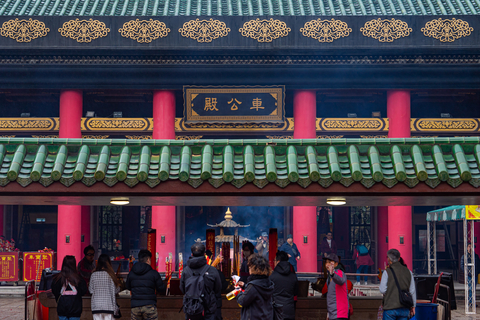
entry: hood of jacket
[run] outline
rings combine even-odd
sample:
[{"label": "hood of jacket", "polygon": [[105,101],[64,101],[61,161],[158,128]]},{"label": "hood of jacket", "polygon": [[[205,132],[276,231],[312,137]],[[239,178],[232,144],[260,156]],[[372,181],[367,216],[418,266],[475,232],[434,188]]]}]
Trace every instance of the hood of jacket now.
[{"label": "hood of jacket", "polygon": [[248,285],[253,285],[258,292],[263,296],[265,295],[269,295],[273,294],[274,287],[274,283],[272,282],[268,276],[250,275]]},{"label": "hood of jacket", "polygon": [[280,261],[277,265],[274,270],[275,271],[282,275],[287,275],[291,273],[291,264],[287,261]]},{"label": "hood of jacket", "polygon": [[138,275],[143,275],[150,271],[151,270],[153,270],[151,266],[147,264],[142,262],[137,262],[139,263],[134,264],[132,268],[132,272]]},{"label": "hood of jacket", "polygon": [[192,269],[198,269],[206,265],[207,263],[206,259],[203,255],[202,257],[190,257],[188,261],[187,262],[187,266],[188,266]]}]

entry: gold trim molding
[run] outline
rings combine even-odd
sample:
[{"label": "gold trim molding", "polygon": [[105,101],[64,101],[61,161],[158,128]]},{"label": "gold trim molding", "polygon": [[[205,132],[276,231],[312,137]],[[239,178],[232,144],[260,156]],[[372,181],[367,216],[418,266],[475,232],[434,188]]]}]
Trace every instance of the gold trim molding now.
[{"label": "gold trim molding", "polygon": [[317,131],[384,131],[386,126],[384,119],[378,118],[324,118],[319,120],[319,125],[317,125]]},{"label": "gold trim molding", "polygon": [[437,119],[416,119],[413,124],[413,128],[417,131],[457,131],[455,132],[462,131],[473,132],[478,131],[479,127],[479,123],[478,119],[450,119],[441,118]]},{"label": "gold trim molding", "polygon": [[64,22],[61,28],[58,29],[61,35],[61,36],[73,39],[80,43],[89,43],[93,40],[103,37],[106,37],[110,31],[110,29],[106,27],[105,23],[98,20],[94,20],[91,18],[88,20],[81,20],[77,19]]},{"label": "gold trim molding", "polygon": [[463,20],[454,18],[450,19],[445,19],[439,18],[427,22],[421,30],[426,37],[430,37],[441,41],[442,42],[453,42],[458,39],[469,36],[474,29],[468,25],[470,24]]},{"label": "gold trim molding", "polygon": [[183,24],[182,28],[179,29],[181,36],[195,40],[200,43],[207,43],[211,42],[216,39],[227,36],[231,29],[226,27],[225,22],[211,18],[208,20],[201,20],[197,19],[188,21]]},{"label": "gold trim molding", "polygon": [[392,18],[393,19],[384,19],[378,18],[366,22],[360,30],[365,37],[370,37],[379,41],[380,42],[393,42],[393,41],[403,37],[408,37],[412,31],[412,30],[405,21],[400,20]]},{"label": "gold trim molding", "polygon": [[352,29],[348,27],[347,23],[340,20],[332,19],[330,20],[321,20],[323,19],[312,20],[305,23],[303,28],[300,28],[300,32],[306,37],[309,37],[317,40],[322,43],[329,42],[333,42],[333,41],[343,37],[348,37],[352,31]]},{"label": "gold trim molding", "polygon": [[0,118],[0,131],[49,131],[54,130],[55,126],[55,119],[51,118]]},{"label": "gold trim molding", "polygon": [[204,136],[202,135],[193,135],[191,136],[187,135],[183,135],[181,136],[177,136],[176,135],[175,140],[198,140],[202,138]]},{"label": "gold trim molding", "polygon": [[120,131],[118,130],[127,131],[145,131],[149,126],[148,119],[144,118],[88,118],[85,122],[85,129],[89,131]]},{"label": "gold trim molding", "polygon": [[18,18],[6,21],[5,21],[0,29],[0,35],[9,38],[16,40],[18,42],[29,42],[40,37],[45,37],[50,30],[50,29],[45,26],[45,23],[38,20],[31,19],[31,18],[27,20],[23,19],[20,20]]},{"label": "gold trim molding", "polygon": [[150,43],[154,40],[166,37],[170,31],[170,29],[166,27],[165,23],[158,20],[148,19],[150,20],[142,20],[136,19],[124,23],[122,27],[118,30],[122,37],[128,38],[136,41],[139,43]]},{"label": "gold trim molding", "polygon": [[271,42],[276,39],[287,36],[291,30],[291,28],[288,28],[286,23],[282,21],[273,18],[261,20],[258,17],[257,19],[248,21],[243,24],[239,31],[243,37],[248,37],[258,41],[262,43],[265,42]]}]

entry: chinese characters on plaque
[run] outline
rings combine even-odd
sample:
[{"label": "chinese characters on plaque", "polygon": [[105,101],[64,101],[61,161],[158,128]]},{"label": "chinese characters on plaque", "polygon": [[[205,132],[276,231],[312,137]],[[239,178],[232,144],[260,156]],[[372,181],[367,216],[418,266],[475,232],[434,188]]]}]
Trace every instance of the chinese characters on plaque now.
[{"label": "chinese characters on plaque", "polygon": [[0,281],[19,281],[18,275],[19,271],[18,264],[18,252],[0,252]]},{"label": "chinese characters on plaque", "polygon": [[186,123],[211,123],[220,122],[225,123],[232,122],[255,123],[253,122],[279,123],[284,121],[284,86],[255,87],[206,87],[184,86],[185,115],[184,119]]},{"label": "chinese characters on plaque", "polygon": [[23,280],[26,281],[34,280],[40,282],[43,269],[48,268],[53,268],[53,257],[54,253],[24,252],[23,271]]}]

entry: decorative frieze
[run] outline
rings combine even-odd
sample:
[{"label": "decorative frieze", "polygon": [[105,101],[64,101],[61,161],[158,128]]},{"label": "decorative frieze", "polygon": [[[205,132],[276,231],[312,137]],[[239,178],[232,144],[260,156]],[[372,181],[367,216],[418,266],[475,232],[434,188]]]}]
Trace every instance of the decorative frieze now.
[{"label": "decorative frieze", "polygon": [[421,30],[426,37],[430,37],[441,41],[442,42],[454,42],[454,41],[464,37],[470,36],[474,29],[470,27],[469,23],[461,19],[445,19],[439,18],[427,22]]},{"label": "decorative frieze", "polygon": [[392,42],[397,39],[404,37],[408,37],[412,31],[412,30],[405,21],[393,18],[389,19],[385,19],[377,18],[379,19],[374,19],[367,22],[365,24],[360,30],[364,36],[373,38],[381,42]]},{"label": "decorative frieze", "polygon": [[225,22],[224,22],[210,18],[209,20],[201,20],[197,19],[188,21],[183,24],[182,28],[179,29],[181,36],[195,40],[200,43],[208,43],[212,41],[221,37],[225,37],[230,33],[230,28],[227,28]]},{"label": "decorative frieze", "polygon": [[251,38],[260,42],[271,42],[276,39],[287,36],[291,30],[285,22],[275,19],[271,18],[268,20],[265,19],[261,20],[259,18],[245,22],[239,30],[242,36]]},{"label": "decorative frieze", "polygon": [[124,23],[122,27],[118,30],[123,37],[128,38],[136,41],[140,43],[150,43],[154,40],[166,37],[170,31],[170,29],[166,27],[165,23],[158,20],[148,19],[150,20],[142,20],[136,19]]},{"label": "decorative frieze", "polygon": [[91,18],[87,20],[82,20],[78,19],[68,21],[63,23],[62,27],[58,29],[58,30],[62,36],[75,40],[80,43],[89,43],[93,40],[103,37],[106,37],[110,30],[111,29],[107,28],[105,23],[98,20],[94,20]]},{"label": "decorative frieze", "polygon": [[347,26],[349,25],[345,22],[333,18],[330,20],[325,20],[319,19],[313,20],[306,22],[303,28],[300,28],[300,32],[301,32],[303,36],[312,38],[317,40],[322,43],[323,42],[332,42],[337,39],[349,36],[352,31],[353,30]]},{"label": "decorative frieze", "polygon": [[0,30],[0,35],[6,37],[16,40],[18,42],[23,42],[28,43],[35,39],[46,36],[50,29],[45,26],[45,23],[35,19],[20,19],[16,18],[16,19],[9,20],[4,22]]}]

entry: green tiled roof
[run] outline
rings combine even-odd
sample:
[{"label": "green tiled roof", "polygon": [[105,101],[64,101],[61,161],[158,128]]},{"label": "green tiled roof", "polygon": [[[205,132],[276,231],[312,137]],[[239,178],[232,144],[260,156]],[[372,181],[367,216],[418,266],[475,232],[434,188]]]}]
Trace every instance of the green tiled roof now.
[{"label": "green tiled roof", "polygon": [[86,0],[82,1],[74,0],[0,0],[0,15],[14,16],[18,15],[45,16],[197,16],[201,15],[214,16],[247,16],[270,15],[300,16],[309,15],[335,16],[356,15],[364,16],[377,15],[467,15],[480,13],[480,1],[476,0],[341,0]]},{"label": "green tiled roof", "polygon": [[139,183],[145,183],[152,188],[167,180],[179,180],[195,188],[204,183],[209,183],[217,188],[226,183],[234,184],[238,189],[251,182],[260,189],[272,182],[282,189],[294,182],[305,188],[315,182],[326,188],[337,182],[347,187],[355,183],[369,188],[379,182],[390,188],[401,182],[412,188],[422,182],[433,188],[444,182],[455,188],[466,181],[476,188],[480,186],[480,137],[465,138],[356,139],[355,139],[253,140],[194,140],[186,141],[164,140],[109,140],[0,138],[0,187],[14,181],[23,186],[38,182],[46,187],[57,181],[67,187],[79,182],[89,187],[96,183],[104,183],[111,187],[121,182],[133,187]]}]

